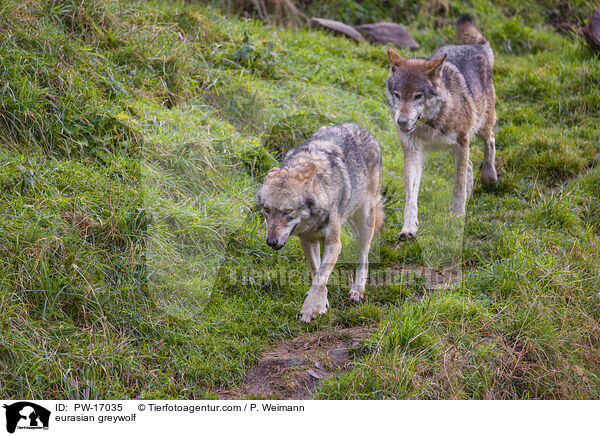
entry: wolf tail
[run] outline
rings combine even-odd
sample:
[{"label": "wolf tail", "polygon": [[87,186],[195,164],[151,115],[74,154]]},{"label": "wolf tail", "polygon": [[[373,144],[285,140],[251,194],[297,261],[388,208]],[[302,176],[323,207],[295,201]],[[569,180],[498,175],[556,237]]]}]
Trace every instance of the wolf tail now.
[{"label": "wolf tail", "polygon": [[473,44],[482,44],[484,51],[492,67],[494,62],[494,56],[489,42],[477,27],[474,18],[468,14],[464,14],[457,20],[457,31],[458,43],[462,45]]},{"label": "wolf tail", "polygon": [[463,14],[457,21],[457,32],[458,40],[459,44],[477,44],[488,43],[488,41],[485,37],[479,30],[476,25],[473,17],[467,14]]},{"label": "wolf tail", "polygon": [[380,232],[383,227],[385,216],[385,212],[383,206],[383,199],[384,198],[380,197],[378,202],[375,207],[375,232]]}]

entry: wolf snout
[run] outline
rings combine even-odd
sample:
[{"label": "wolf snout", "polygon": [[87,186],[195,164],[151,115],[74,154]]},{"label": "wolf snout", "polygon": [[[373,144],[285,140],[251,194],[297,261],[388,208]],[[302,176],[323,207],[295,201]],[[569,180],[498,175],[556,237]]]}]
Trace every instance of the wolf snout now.
[{"label": "wolf snout", "polygon": [[398,117],[396,120],[396,122],[399,128],[404,129],[406,129],[409,125],[410,124],[408,119],[403,117]]},{"label": "wolf snout", "polygon": [[414,127],[415,123],[410,120],[407,118],[401,118],[399,117],[396,121],[397,125],[401,131],[411,131]]},{"label": "wolf snout", "polygon": [[278,238],[267,238],[267,245],[268,245],[275,250],[279,250],[285,246],[285,242],[281,244]]}]

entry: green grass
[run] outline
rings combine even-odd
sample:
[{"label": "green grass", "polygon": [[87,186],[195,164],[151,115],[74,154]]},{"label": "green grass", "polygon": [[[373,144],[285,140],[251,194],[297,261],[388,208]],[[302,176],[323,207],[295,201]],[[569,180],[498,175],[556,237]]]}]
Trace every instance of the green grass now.
[{"label": "green grass", "polygon": [[[432,16],[412,2],[410,29],[423,48],[415,54],[426,55],[443,43],[453,43],[452,19],[466,10],[474,14],[496,50],[498,185],[487,189],[478,182],[483,153],[477,141],[472,149],[477,179],[464,222],[449,229],[437,220],[449,203],[451,166],[445,154],[428,158],[420,204],[421,236],[417,242],[398,243],[403,208],[402,155],[382,93],[387,71],[385,47],[359,44],[316,30],[267,27],[257,21],[226,17],[206,6],[179,7],[169,3],[36,0],[0,2],[0,254],[0,390],[4,398],[89,399],[144,398],[214,398],[217,390],[239,384],[267,346],[277,339],[336,326],[372,325],[375,333],[356,353],[361,358],[352,369],[325,382],[316,398],[597,398],[600,394],[600,167],[600,69],[597,59],[575,35],[559,34],[542,24],[558,6],[555,2],[450,2],[450,17],[435,31]],[[277,254],[265,245],[260,213],[254,208],[254,193],[262,178],[284,152],[325,123],[356,121],[376,135],[384,151],[384,188],[387,222],[371,256],[381,269],[436,264],[435,244],[458,256],[464,279],[452,290],[430,290],[421,278],[368,287],[366,304],[349,304],[347,283],[330,283],[330,311],[306,327],[296,317],[307,289],[308,270],[297,240]],[[372,19],[395,19],[382,8],[362,9],[355,3],[337,1],[321,15],[362,22]],[[577,16],[586,17],[592,6],[584,1],[576,4]],[[351,238],[345,233],[345,260],[352,262]]]}]

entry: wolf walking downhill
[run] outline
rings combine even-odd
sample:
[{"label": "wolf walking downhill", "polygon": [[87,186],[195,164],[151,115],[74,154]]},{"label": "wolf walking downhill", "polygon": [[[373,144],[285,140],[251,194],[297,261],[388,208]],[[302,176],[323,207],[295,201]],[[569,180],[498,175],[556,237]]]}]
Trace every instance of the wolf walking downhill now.
[{"label": "wolf walking downhill", "polygon": [[481,175],[482,181],[487,184],[495,183],[497,179],[495,164],[495,140],[493,130],[496,118],[495,108],[496,96],[492,76],[494,56],[489,42],[477,28],[472,17],[465,15],[458,20],[457,30],[459,45],[448,45],[439,48],[430,59],[412,58],[406,59],[390,48],[388,52],[390,68],[386,86],[386,96],[392,111],[404,152],[405,207],[404,223],[399,237],[413,237],[418,230],[418,210],[417,201],[423,162],[423,154],[426,150],[447,149],[452,150],[454,162],[454,181],[451,214],[463,216],[467,197],[473,189],[473,170],[469,155],[470,138],[476,135],[484,141],[484,160]]},{"label": "wolf walking downhill", "polygon": [[380,191],[382,180],[382,163],[380,147],[374,137],[353,122],[338,125],[321,127],[310,139],[289,151],[286,155],[281,166],[271,169],[257,193],[257,201],[263,212],[266,222],[266,243],[276,250],[283,248],[291,235],[298,236],[311,271],[312,283],[300,313],[302,322],[309,322],[319,314],[327,312],[328,304],[326,284],[340,254],[342,225],[348,221],[354,230],[359,249],[359,256],[354,282],[349,293],[349,299],[358,302],[364,297],[368,268],[368,256],[373,235],[383,224],[384,215]]}]

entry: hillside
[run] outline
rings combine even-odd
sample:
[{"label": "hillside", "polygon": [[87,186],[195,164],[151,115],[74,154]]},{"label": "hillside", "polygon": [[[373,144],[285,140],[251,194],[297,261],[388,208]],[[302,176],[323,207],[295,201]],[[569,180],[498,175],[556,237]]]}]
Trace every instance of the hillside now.
[{"label": "hillside", "polygon": [[[479,184],[480,142],[473,145],[476,186],[464,221],[454,227],[435,221],[448,201],[452,167],[447,155],[432,155],[425,167],[419,219],[431,226],[415,241],[399,242],[403,206],[402,153],[383,94],[387,68],[386,47],[354,42],[317,29],[295,28],[224,15],[217,2],[209,5],[112,0],[2,0],[0,27],[0,390],[5,398],[84,399],[213,398],[240,385],[262,354],[280,340],[345,328],[370,328],[367,341],[351,349],[357,363],[318,386],[314,395],[321,399],[428,398],[597,398],[600,394],[600,71],[598,59],[574,33],[558,33],[547,21],[558,6],[549,1],[521,5],[510,0],[451,2],[447,19],[438,19],[414,2],[406,25],[422,47],[414,55],[428,56],[438,45],[454,42],[454,18],[463,12],[472,12],[496,51],[498,185],[490,189]],[[356,121],[378,138],[384,153],[384,192],[387,221],[372,253],[375,271],[413,271],[440,268],[449,258],[457,264],[462,279],[448,289],[436,289],[419,274],[407,274],[398,282],[367,286],[367,301],[356,306],[347,300],[347,284],[329,284],[331,310],[306,327],[296,318],[307,287],[308,268],[296,240],[277,254],[264,243],[264,224],[253,198],[265,173],[280,160],[283,152],[307,137],[323,124]],[[362,3],[337,1],[331,9],[310,12],[357,23],[386,18],[384,8],[368,8]],[[587,17],[592,5],[579,1],[574,17]],[[346,248],[344,262],[352,263],[352,248]],[[351,247],[351,237],[344,235],[345,247]]]}]

